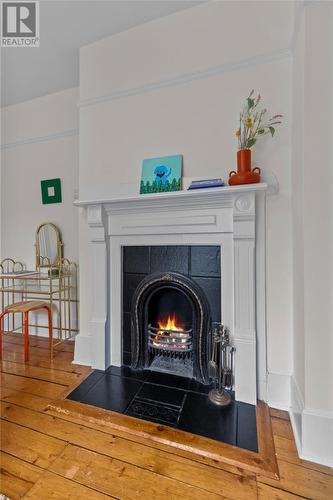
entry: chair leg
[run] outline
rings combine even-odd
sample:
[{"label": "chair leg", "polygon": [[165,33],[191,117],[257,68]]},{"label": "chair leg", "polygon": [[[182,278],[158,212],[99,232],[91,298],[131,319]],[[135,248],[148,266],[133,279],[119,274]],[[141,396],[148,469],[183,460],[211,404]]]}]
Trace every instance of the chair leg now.
[{"label": "chair leg", "polygon": [[28,312],[24,312],[24,359],[26,363],[29,359],[29,314]]},{"label": "chair leg", "polygon": [[4,311],[0,316],[0,360],[2,360],[2,344],[3,326],[3,319],[6,313],[8,312]]},{"label": "chair leg", "polygon": [[46,307],[48,314],[48,322],[49,340],[50,355],[51,361],[53,358],[53,336],[52,317],[52,311],[50,306],[46,306]]}]

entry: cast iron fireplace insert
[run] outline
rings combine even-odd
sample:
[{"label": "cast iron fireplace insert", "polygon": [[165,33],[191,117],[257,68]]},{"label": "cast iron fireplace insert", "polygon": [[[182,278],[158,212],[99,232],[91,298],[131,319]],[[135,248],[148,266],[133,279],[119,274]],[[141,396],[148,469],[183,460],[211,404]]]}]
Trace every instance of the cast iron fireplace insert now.
[{"label": "cast iron fireplace insert", "polygon": [[209,304],[203,291],[192,279],[179,273],[167,272],[151,274],[144,278],[135,291],[132,302],[132,310],[131,314],[132,324],[132,368],[137,369],[155,369],[159,371],[165,371],[195,379],[206,385],[209,381],[207,372],[211,326],[211,316]]}]

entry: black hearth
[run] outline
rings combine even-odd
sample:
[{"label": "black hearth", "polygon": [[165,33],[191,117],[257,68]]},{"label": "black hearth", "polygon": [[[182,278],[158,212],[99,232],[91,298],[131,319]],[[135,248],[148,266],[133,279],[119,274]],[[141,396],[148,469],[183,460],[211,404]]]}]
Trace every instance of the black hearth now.
[{"label": "black hearth", "polygon": [[233,400],[229,407],[220,407],[213,404],[207,397],[210,387],[202,384],[192,379],[155,371],[143,370],[134,370],[127,366],[119,367],[111,366],[104,372],[96,370],[86,379],[69,395],[68,399],[78,401],[101,408],[122,413],[126,415],[142,419],[227,443],[257,452],[256,411],[255,406]]},{"label": "black hearth", "polygon": [[123,363],[131,366],[136,369],[147,369],[174,374],[194,379],[205,384],[209,382],[207,370],[211,341],[211,321],[219,322],[221,318],[221,295],[220,250],[218,246],[162,246],[141,247],[125,247],[123,251]]}]

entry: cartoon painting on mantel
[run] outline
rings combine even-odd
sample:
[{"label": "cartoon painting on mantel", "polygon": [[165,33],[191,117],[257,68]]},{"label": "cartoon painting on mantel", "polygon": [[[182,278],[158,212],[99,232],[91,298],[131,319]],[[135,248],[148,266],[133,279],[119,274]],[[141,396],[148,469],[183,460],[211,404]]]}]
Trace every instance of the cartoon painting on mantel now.
[{"label": "cartoon painting on mantel", "polygon": [[180,191],[182,182],[182,155],[170,156],[143,160],[141,181],[140,186],[140,194],[145,194],[165,192]]}]

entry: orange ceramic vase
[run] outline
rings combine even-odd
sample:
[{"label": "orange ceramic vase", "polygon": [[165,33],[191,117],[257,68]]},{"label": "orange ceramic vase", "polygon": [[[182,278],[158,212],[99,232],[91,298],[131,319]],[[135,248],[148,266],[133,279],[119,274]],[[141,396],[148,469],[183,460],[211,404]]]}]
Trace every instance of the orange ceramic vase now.
[{"label": "orange ceramic vase", "polygon": [[229,185],[249,184],[256,183],[260,182],[260,177],[261,171],[259,167],[255,167],[254,169],[251,169],[251,149],[240,149],[237,153],[237,172],[233,171],[229,172]]}]

